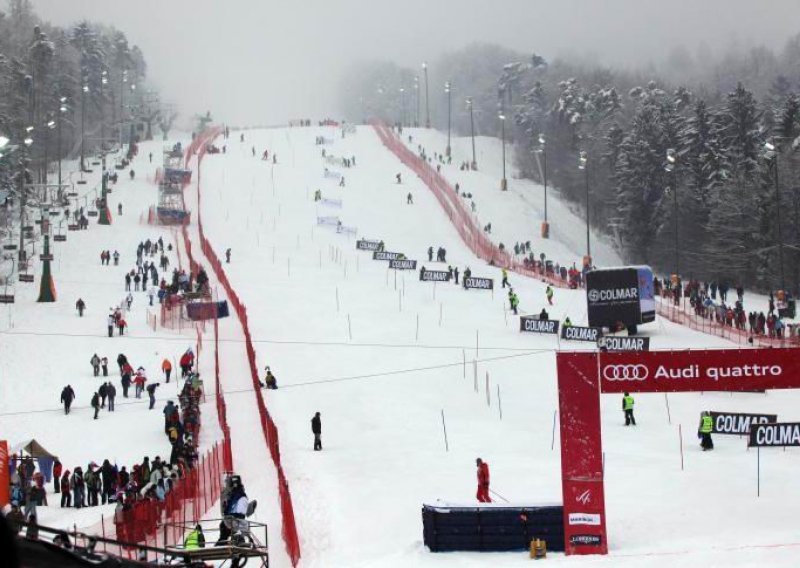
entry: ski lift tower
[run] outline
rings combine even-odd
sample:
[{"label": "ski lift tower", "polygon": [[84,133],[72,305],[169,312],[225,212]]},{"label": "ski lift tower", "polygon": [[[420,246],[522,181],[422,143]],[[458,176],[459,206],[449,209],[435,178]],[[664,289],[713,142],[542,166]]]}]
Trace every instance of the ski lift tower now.
[{"label": "ski lift tower", "polygon": [[191,181],[191,170],[183,169],[183,150],[179,142],[171,148],[164,148],[164,171],[163,178],[159,184],[159,198],[157,208],[157,215],[158,223],[164,225],[184,225],[190,223],[190,212],[186,208],[183,192],[183,187]]}]

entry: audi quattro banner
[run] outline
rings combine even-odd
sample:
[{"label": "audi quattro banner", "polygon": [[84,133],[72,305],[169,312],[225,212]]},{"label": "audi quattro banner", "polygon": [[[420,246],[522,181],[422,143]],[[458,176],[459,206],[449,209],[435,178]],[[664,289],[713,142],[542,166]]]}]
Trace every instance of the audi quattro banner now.
[{"label": "audi quattro banner", "polygon": [[711,411],[711,415],[713,423],[713,428],[712,433],[737,435],[748,434],[755,425],[762,424],[773,423],[777,422],[777,415],[733,413]]},{"label": "audi quattro banner", "polygon": [[604,348],[608,351],[645,351],[649,350],[650,337],[624,336],[607,336],[597,339],[598,348]]},{"label": "audi quattro banner", "polygon": [[568,326],[563,326],[561,332],[561,339],[577,341],[597,342],[602,336],[602,329],[594,327]]},{"label": "audi quattro banner", "polygon": [[465,289],[478,289],[493,290],[493,280],[489,278],[473,277],[463,278],[463,284]]},{"label": "audi quattro banner", "polygon": [[421,272],[420,273],[420,280],[422,281],[445,282],[450,280],[450,273],[447,271],[440,271],[426,270]]},{"label": "audi quattro banner", "polygon": [[540,319],[536,316],[520,316],[520,332],[526,332],[556,334],[558,333],[559,321],[555,320],[544,320]]},{"label": "audi quattro banner", "polygon": [[776,423],[774,424],[763,424],[753,425],[750,430],[749,446],[754,447],[771,447],[800,446],[800,423]]},{"label": "audi quattro banner", "polygon": [[417,260],[401,259],[389,260],[389,267],[393,269],[408,270],[416,270]]},{"label": "audi quattro banner", "polygon": [[389,261],[398,259],[402,254],[402,253],[383,251],[374,251],[373,254],[373,260],[385,260]]},{"label": "audi quattro banner", "polygon": [[620,323],[629,326],[655,321],[655,302],[652,270],[648,267],[622,267],[620,268],[597,269],[587,272],[586,277],[588,319],[590,327],[603,327],[614,328]]},{"label": "audi quattro banner", "polygon": [[[763,350],[759,349],[707,350],[702,351],[610,352],[597,352],[601,391],[611,393],[628,392],[740,391],[764,389],[795,388],[800,380],[800,349],[796,348]],[[593,357],[592,353],[578,353],[578,357]]]},{"label": "audi quattro banner", "polygon": [[362,239],[356,241],[356,248],[360,250],[364,250],[375,251],[379,248],[380,241],[374,241]]}]

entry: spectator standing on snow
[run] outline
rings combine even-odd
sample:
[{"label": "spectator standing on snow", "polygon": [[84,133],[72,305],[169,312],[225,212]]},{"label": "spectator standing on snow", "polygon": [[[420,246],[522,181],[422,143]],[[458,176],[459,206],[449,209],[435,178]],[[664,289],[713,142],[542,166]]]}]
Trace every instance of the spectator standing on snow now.
[{"label": "spectator standing on snow", "polygon": [[172,365],[169,359],[165,358],[162,362],[162,366],[161,367],[165,377],[165,382],[169,384],[172,369]]},{"label": "spectator standing on snow", "polygon": [[122,372],[121,383],[123,390],[123,397],[128,399],[128,391],[131,384],[132,383],[133,369],[127,361],[126,361],[123,367]]},{"label": "spectator standing on snow", "polygon": [[71,474],[69,470],[65,470],[59,481],[61,492],[61,508],[67,507],[71,507],[71,487],[70,482]]},{"label": "spectator standing on snow", "polygon": [[100,402],[98,392],[95,392],[92,397],[91,400],[91,407],[94,408],[94,419],[96,420],[98,417],[99,412],[100,408]]},{"label": "spectator standing on snow", "polygon": [[316,412],[314,416],[311,421],[311,428],[314,435],[314,451],[322,451],[321,434],[322,428],[321,423],[321,419],[320,412]]},{"label": "spectator standing on snow", "polygon": [[60,401],[64,404],[65,415],[70,413],[71,405],[75,397],[75,392],[69,384],[62,389]]},{"label": "spectator standing on snow", "polygon": [[229,248],[225,250],[226,263],[230,263],[231,253],[231,249]]},{"label": "spectator standing on snow", "polygon": [[102,383],[97,391],[100,397],[100,407],[103,408],[105,407],[105,402],[107,395],[107,388],[106,383]]},{"label": "spectator standing on snow", "polygon": [[145,384],[147,380],[145,371],[143,367],[139,367],[136,372],[135,376],[133,380],[135,387],[135,398],[141,398],[141,395],[144,389]]},{"label": "spectator standing on snow", "polygon": [[114,411],[115,409],[114,403],[116,395],[116,389],[113,384],[109,381],[106,385],[106,391],[108,399],[108,411]]},{"label": "spectator standing on snow", "polygon": [[413,197],[411,193],[409,192],[407,195],[407,204],[413,204]]},{"label": "spectator standing on snow", "polygon": [[59,459],[55,458],[52,469],[52,477],[54,481],[54,492],[59,494],[60,490],[60,478],[62,474],[63,470],[63,466]]},{"label": "spectator standing on snow", "polygon": [[160,383],[155,383],[148,385],[146,389],[148,394],[149,400],[149,409],[152,410],[155,404],[155,392],[157,387],[160,386]]},{"label": "spectator standing on snow", "polygon": [[93,373],[95,377],[99,376],[100,368],[100,361],[101,363],[99,356],[95,353],[90,360],[90,363],[93,369]]},{"label": "spectator standing on snow", "polygon": [[476,458],[477,472],[477,477],[478,485],[476,497],[479,502],[486,503],[490,503],[491,499],[489,495],[489,491],[490,477],[488,463],[484,462],[481,458]]},{"label": "spectator standing on snow", "polygon": [[108,377],[108,358],[104,356],[101,360],[100,362],[102,370],[102,374],[104,377]]},{"label": "spectator standing on snow", "polygon": [[632,425],[636,426],[636,422],[634,416],[634,398],[627,392],[625,392],[622,401],[622,408],[624,413],[626,426]]},{"label": "spectator standing on snow", "polygon": [[181,357],[179,361],[180,369],[181,367],[182,378],[186,377],[192,369],[194,361],[194,356],[193,352],[190,347]]},{"label": "spectator standing on snow", "polygon": [[113,337],[113,331],[116,324],[116,321],[113,314],[109,314],[107,317],[107,321],[108,337]]},{"label": "spectator standing on snow", "polygon": [[125,319],[120,316],[117,322],[118,331],[120,336],[123,336],[125,327],[127,327],[127,323]]},{"label": "spectator standing on snow", "polygon": [[80,298],[79,298],[76,303],[76,308],[79,313],[79,317],[82,317],[84,311],[86,307],[85,302]]}]

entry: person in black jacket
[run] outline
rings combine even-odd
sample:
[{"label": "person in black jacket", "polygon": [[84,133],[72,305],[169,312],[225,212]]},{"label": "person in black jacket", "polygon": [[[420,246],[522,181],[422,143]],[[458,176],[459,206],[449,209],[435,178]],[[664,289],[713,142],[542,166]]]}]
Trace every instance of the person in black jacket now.
[{"label": "person in black jacket", "polygon": [[94,409],[95,413],[94,414],[95,421],[98,417],[99,412],[100,408],[100,403],[99,396],[97,392],[95,392],[92,397],[91,401],[91,405]]},{"label": "person in black jacket", "polygon": [[64,405],[65,414],[69,414],[71,405],[75,397],[74,391],[70,385],[67,385],[62,391],[60,400]]},{"label": "person in black jacket", "polygon": [[108,459],[105,459],[100,470],[100,476],[102,480],[102,492],[101,496],[102,504],[106,504],[107,501],[110,502],[114,494],[114,468],[110,463]]},{"label": "person in black jacket", "polygon": [[316,412],[314,416],[311,421],[312,432],[314,435],[314,451],[322,451],[321,434],[321,419],[320,412]]}]

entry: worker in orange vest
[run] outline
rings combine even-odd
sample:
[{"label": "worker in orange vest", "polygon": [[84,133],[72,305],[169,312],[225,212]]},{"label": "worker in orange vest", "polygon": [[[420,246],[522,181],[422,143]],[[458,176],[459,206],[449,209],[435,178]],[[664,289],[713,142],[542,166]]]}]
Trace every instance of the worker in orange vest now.
[{"label": "worker in orange vest", "polygon": [[163,372],[165,376],[165,382],[169,384],[172,367],[172,365],[169,359],[165,358],[162,363],[161,367]]}]

